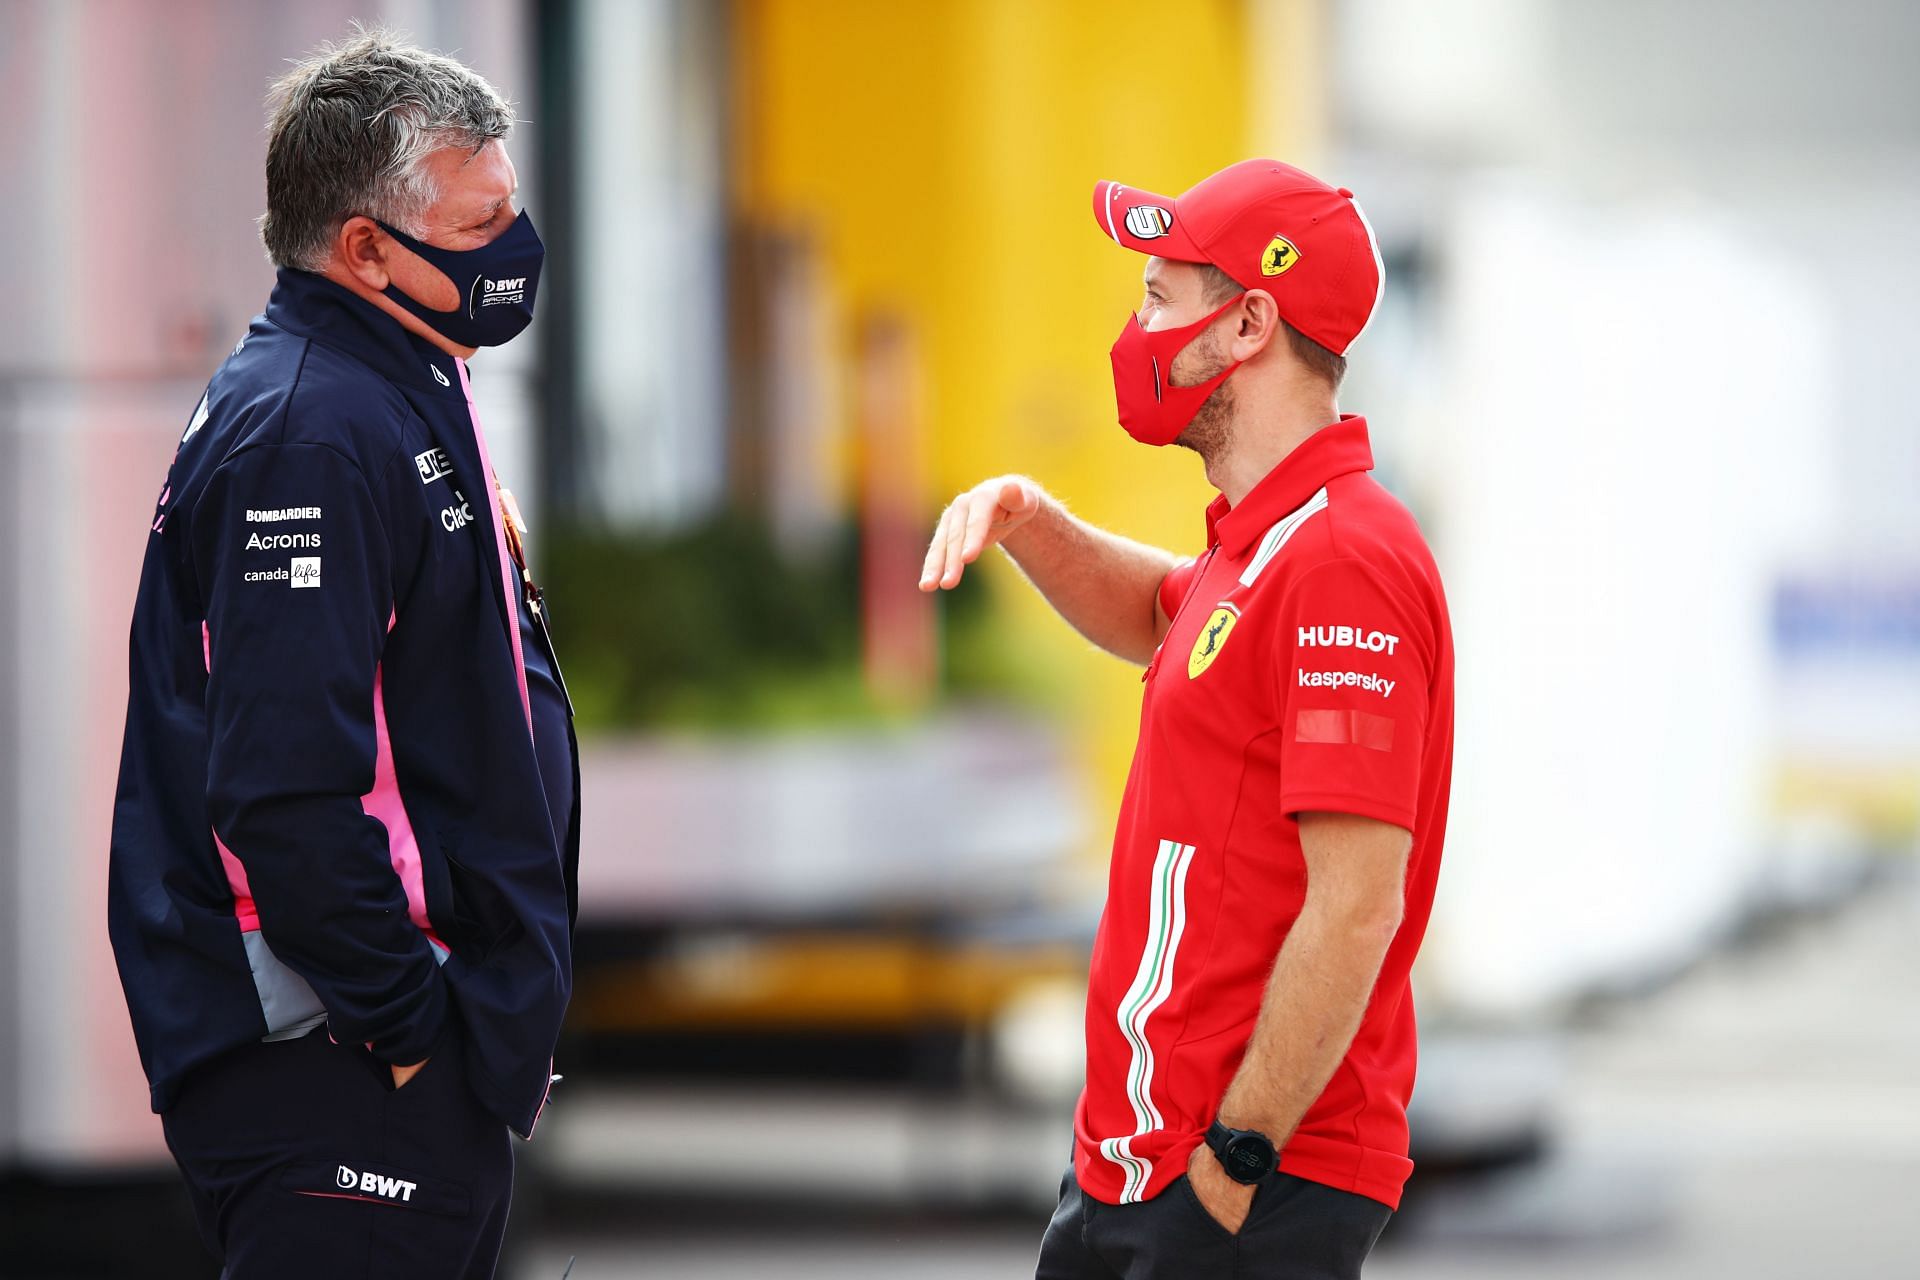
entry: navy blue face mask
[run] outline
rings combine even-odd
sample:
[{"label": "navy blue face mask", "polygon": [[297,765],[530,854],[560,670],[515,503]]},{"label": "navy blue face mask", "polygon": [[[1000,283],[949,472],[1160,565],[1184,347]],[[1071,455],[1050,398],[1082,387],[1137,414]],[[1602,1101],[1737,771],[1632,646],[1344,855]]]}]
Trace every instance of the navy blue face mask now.
[{"label": "navy blue face mask", "polygon": [[531,320],[538,281],[545,254],[544,246],[524,209],[505,232],[486,245],[470,250],[448,250],[423,243],[375,218],[378,225],[398,242],[449,277],[464,299],[459,310],[441,311],[428,308],[390,283],[384,294],[454,343],[472,348],[503,345],[524,330]]}]

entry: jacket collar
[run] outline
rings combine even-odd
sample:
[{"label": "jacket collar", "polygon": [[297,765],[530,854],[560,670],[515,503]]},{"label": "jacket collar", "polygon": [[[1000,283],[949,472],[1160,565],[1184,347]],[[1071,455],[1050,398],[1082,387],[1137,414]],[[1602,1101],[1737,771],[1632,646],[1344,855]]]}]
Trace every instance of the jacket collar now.
[{"label": "jacket collar", "polygon": [[1209,547],[1217,546],[1231,557],[1243,554],[1274,524],[1306,503],[1319,489],[1338,476],[1372,470],[1373,462],[1365,419],[1357,415],[1342,415],[1340,420],[1317,431],[1294,448],[1234,507],[1221,495],[1206,508]]},{"label": "jacket collar", "polygon": [[400,386],[457,398],[464,397],[454,358],[404,328],[398,321],[343,287],[316,274],[291,268],[281,268],[266,308],[266,318],[275,325],[348,354]]}]

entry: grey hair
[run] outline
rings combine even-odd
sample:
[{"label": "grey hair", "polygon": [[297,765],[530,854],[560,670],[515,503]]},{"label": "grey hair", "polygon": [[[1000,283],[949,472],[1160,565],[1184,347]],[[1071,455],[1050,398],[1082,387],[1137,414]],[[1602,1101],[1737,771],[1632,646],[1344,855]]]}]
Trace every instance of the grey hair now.
[{"label": "grey hair", "polygon": [[407,44],[386,28],[356,28],[352,37],[339,45],[323,45],[274,84],[268,98],[270,113],[266,169],[267,207],[259,226],[269,258],[277,265],[319,272],[329,259],[334,236],[347,217],[372,216],[417,237],[423,233],[422,218],[439,194],[423,162],[433,153],[449,146],[477,152],[487,141],[506,138],[513,128],[512,106],[482,77],[457,61]]}]

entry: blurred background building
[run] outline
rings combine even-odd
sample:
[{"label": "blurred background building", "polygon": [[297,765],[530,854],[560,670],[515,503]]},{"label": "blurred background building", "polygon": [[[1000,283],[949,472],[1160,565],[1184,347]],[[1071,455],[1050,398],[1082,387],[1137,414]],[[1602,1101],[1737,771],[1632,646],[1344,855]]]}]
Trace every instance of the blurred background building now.
[{"label": "blurred background building", "polygon": [[[13,1257],[32,1275],[205,1274],[167,1179],[103,929],[107,833],[124,698],[126,625],[153,496],[199,390],[272,286],[252,221],[263,208],[263,91],[285,62],[365,18],[465,59],[520,104],[513,154],[551,256],[535,327],[474,366],[503,475],[522,492],[586,741],[581,967],[555,1111],[524,1155],[511,1275],[733,1275],[1016,1275],[1029,1266],[1064,1155],[1079,1069],[1079,986],[1138,706],[1137,673],[1079,643],[998,558],[947,599],[912,585],[941,500],[987,474],[1029,471],[1096,523],[1194,553],[1210,491],[1192,457],[1133,448],[1115,427],[1105,351],[1138,296],[1140,263],[1094,231],[1086,200],[1103,176],[1171,193],[1248,154],[1282,156],[1359,192],[1388,257],[1386,308],[1357,350],[1342,406],[1369,415],[1382,477],[1422,518],[1448,581],[1459,651],[1459,745],[1445,876],[1418,978],[1425,1040],[1413,1132],[1421,1170],[1370,1276],[1920,1274],[1900,1213],[1920,1194],[1920,976],[1913,852],[1920,802],[1920,431],[1909,387],[1920,340],[1920,9],[1901,0],[1208,0],[1172,5],[1060,0],[0,0],[0,233],[10,285],[0,331],[0,703],[0,1169]],[[124,1231],[49,1233],[75,1207]],[[743,1168],[735,1135],[776,1156]]]}]

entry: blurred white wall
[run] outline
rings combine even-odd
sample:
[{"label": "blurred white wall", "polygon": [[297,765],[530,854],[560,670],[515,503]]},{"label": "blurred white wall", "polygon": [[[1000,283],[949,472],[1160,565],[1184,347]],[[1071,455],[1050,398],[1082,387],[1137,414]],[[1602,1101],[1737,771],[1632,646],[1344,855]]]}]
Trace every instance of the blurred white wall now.
[{"label": "blurred white wall", "polygon": [[1920,256],[1909,248],[1920,204],[1920,10],[1908,0],[1614,0],[1602,5],[1573,0],[1332,0],[1335,157],[1385,237],[1403,245],[1471,231],[1438,223],[1449,192],[1471,187],[1489,172],[1514,171],[1603,212],[1622,203],[1683,215],[1700,211],[1748,238],[1755,272],[1796,271],[1811,284],[1833,364],[1807,433],[1827,436],[1848,467],[1846,502],[1825,531],[1820,550],[1920,553],[1910,494],[1920,471],[1920,415],[1906,389],[1913,351],[1920,348],[1920,311],[1906,303],[1920,287]]},{"label": "blurred white wall", "polygon": [[1427,525],[1450,587],[1459,652],[1459,743],[1447,867],[1420,978],[1452,1012],[1515,1017],[1664,971],[1700,952],[1756,893],[1770,843],[1768,777],[1781,729],[1768,600],[1784,572],[1920,561],[1920,528],[1911,497],[1920,472],[1920,415],[1906,389],[1911,353],[1920,347],[1920,256],[1900,248],[1920,209],[1920,7],[1886,0],[1735,0],[1580,2],[1576,0],[1336,0],[1328,6],[1332,137],[1324,174],[1359,191],[1389,255],[1388,312],[1357,348],[1343,406],[1373,421],[1383,474]]},{"label": "blurred white wall", "polygon": [[1513,181],[1486,181],[1458,202],[1438,270],[1448,282],[1440,329],[1441,356],[1422,417],[1421,487],[1439,506],[1436,530],[1458,641],[1458,743],[1448,861],[1426,963],[1452,1002],[1480,1012],[1525,1012],[1576,991],[1631,982],[1676,968],[1734,919],[1763,848],[1769,592],[1781,555],[1831,521],[1835,500],[1821,438],[1806,432],[1828,375],[1817,298],[1793,272],[1753,270],[1754,244],[1710,220],[1647,207],[1586,208]]},{"label": "blurred white wall", "polygon": [[685,0],[580,0],[575,9],[575,55],[567,88],[574,100],[579,245],[577,362],[584,461],[582,488],[592,510],[621,524],[673,527],[707,516],[723,498],[726,478],[727,237],[724,7]]}]

